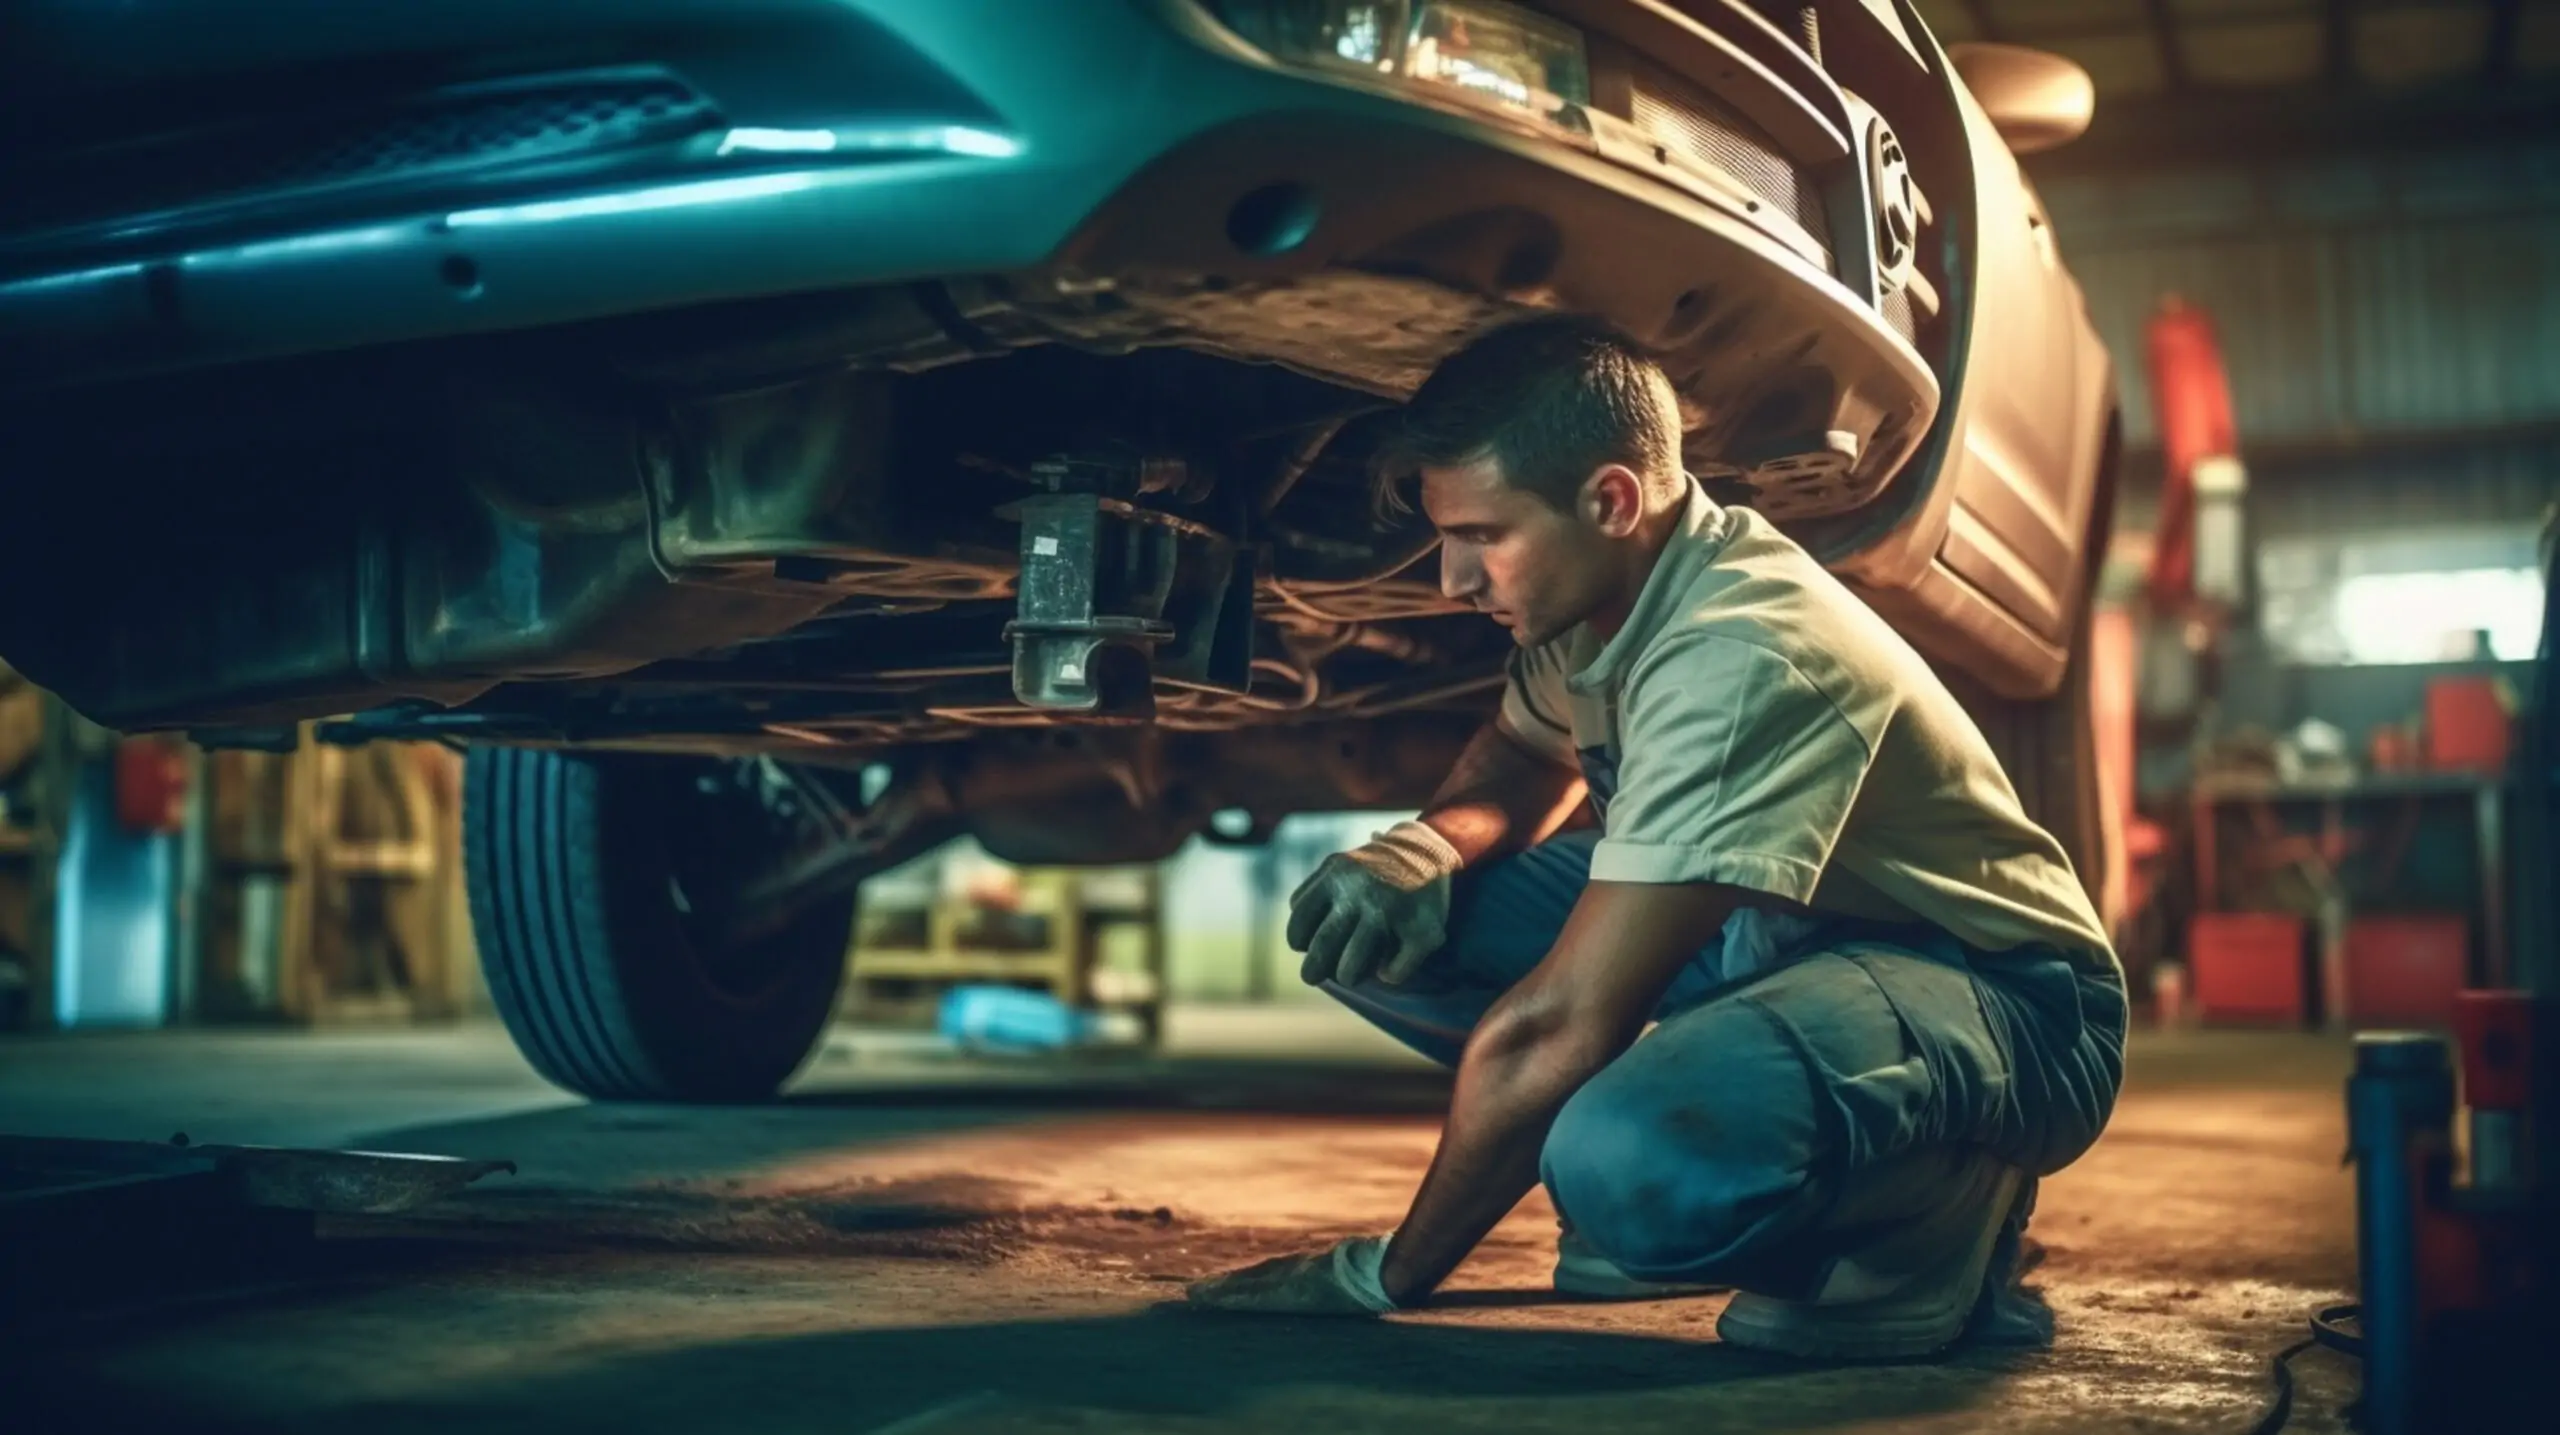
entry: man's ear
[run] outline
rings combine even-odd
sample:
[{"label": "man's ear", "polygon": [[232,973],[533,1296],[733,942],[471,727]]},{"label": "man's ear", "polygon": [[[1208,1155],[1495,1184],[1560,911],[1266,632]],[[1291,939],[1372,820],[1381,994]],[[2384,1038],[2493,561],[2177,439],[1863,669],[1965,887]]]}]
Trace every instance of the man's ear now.
[{"label": "man's ear", "polygon": [[1581,516],[1609,537],[1624,538],[1633,535],[1640,528],[1644,507],[1644,487],[1642,479],[1625,465],[1612,463],[1601,466],[1585,481],[1580,494]]}]

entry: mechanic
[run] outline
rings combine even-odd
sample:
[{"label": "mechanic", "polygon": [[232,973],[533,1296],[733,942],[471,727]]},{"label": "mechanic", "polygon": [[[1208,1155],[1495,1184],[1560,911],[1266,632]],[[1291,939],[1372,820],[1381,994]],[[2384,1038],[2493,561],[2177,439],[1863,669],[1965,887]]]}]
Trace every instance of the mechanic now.
[{"label": "mechanic", "polygon": [[2049,1341],[2050,1315],[2011,1290],[2037,1181],[2088,1150],[2110,1114],[2121,1079],[2126,996],[2109,939],[2057,841],[2028,819],[1985,738],[1912,647],[1758,513],[1716,504],[1680,466],[1681,418],[1671,382],[1636,346],[1585,320],[1546,317],[1492,331],[1441,365],[1410,403],[1399,453],[1441,538],[1444,591],[1500,621],[1516,640],[1504,700],[1421,815],[1323,863],[1292,897],[1289,932],[1307,978],[1404,1043],[1457,1069],[1452,1107],[1427,1176],[1398,1230],[1256,1265],[1192,1287],[1195,1305],[1245,1311],[1371,1315],[1419,1305],[1539,1180],[1562,1222],[1555,1285],[1571,1295],[1642,1296],[1735,1289],[1718,1331],[1734,1345],[1823,1358],[1912,1357],[1975,1339]]}]

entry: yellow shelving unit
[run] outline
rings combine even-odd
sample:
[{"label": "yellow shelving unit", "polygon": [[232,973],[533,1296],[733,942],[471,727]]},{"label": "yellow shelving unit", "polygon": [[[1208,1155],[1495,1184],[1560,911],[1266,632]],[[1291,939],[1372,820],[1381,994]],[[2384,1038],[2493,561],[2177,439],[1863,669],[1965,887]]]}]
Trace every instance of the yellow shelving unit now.
[{"label": "yellow shelving unit", "polygon": [[[883,908],[867,902],[851,955],[846,1014],[856,1020],[927,1026],[943,993],[961,984],[1001,984],[1046,992],[1071,1007],[1127,1011],[1136,1017],[1150,1043],[1160,1032],[1166,968],[1161,873],[1149,866],[1101,869],[1022,868],[1001,906],[973,899],[966,893],[943,893],[923,907]],[[1114,930],[1134,930],[1139,936],[1136,965],[1112,963],[1107,938]]]}]

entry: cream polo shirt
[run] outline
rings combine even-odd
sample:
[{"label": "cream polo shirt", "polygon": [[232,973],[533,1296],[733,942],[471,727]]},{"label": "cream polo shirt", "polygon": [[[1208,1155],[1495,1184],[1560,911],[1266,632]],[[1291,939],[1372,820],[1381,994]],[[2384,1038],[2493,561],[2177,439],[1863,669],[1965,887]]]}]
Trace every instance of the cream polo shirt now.
[{"label": "cream polo shirt", "polygon": [[1918,654],[1864,603],[1757,513],[1719,506],[1693,484],[1684,514],[1623,628],[1604,645],[1585,626],[1513,658],[1499,721],[1523,744],[1583,771],[1603,827],[1589,873],[1595,881],[1728,884],[1827,914],[1934,926],[1981,953],[2045,943],[2092,970],[2116,969],[2107,935],[2058,842],[2028,818],[1984,736]]}]

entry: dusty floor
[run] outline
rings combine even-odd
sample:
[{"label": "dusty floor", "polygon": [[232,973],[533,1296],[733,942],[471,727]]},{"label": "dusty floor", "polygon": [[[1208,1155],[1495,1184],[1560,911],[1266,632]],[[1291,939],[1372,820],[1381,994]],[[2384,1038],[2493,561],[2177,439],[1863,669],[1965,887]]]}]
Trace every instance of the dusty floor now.
[{"label": "dusty floor", "polygon": [[[1329,1011],[1185,1012],[1163,1059],[1065,1066],[961,1063],[914,1043],[839,1035],[782,1104],[757,1109],[599,1108],[570,1103],[532,1078],[493,1027],[434,1032],[53,1037],[0,1042],[0,1132],[315,1145],[513,1157],[522,1167],[415,1221],[329,1230],[324,1281],[274,1281],[217,1298],[90,1311],[0,1334],[0,1427],[149,1429],[793,1432],[1354,1431],[2242,1431],[2269,1395],[2266,1359],[2352,1279],[2350,1191],[2340,1167],[2342,1050],[2309,1037],[2195,1036],[2143,1041],[2115,1127],[2095,1154],[2047,1185],[2037,1228],[2050,1257],[2033,1281],[2059,1314],[2059,1348],[1898,1367],[1813,1368],[1748,1357],[1714,1343],[1715,1299],[1606,1306],[1564,1304],[1545,1289],[1552,1216],[1534,1197],[1458,1277],[1446,1306],[1376,1326],[1206,1317],[1171,1306],[1185,1278],[1395,1221],[1428,1154],[1446,1083]],[[2338,1430],[2350,1371],[2320,1351],[2306,1357],[2293,1430]]]}]

